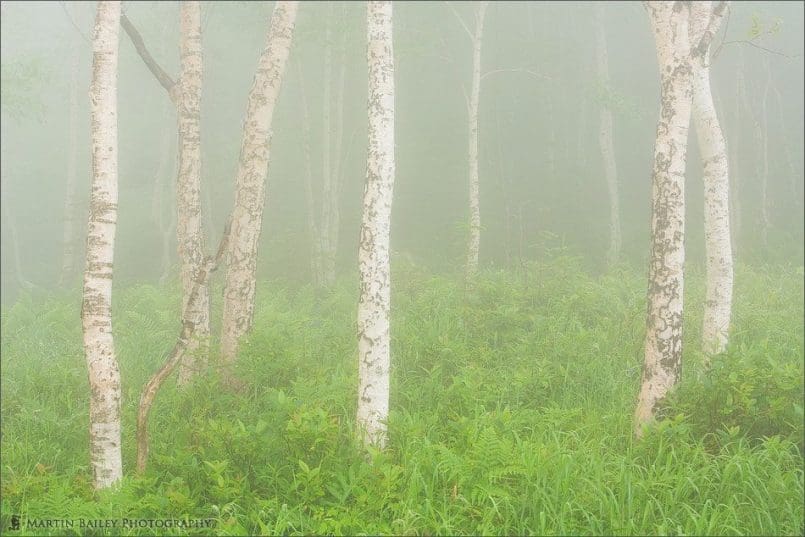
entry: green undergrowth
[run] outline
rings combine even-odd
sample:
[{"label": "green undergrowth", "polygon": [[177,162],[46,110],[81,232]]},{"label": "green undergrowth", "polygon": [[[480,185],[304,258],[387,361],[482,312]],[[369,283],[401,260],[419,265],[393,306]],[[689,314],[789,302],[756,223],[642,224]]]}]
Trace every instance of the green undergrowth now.
[{"label": "green undergrowth", "polygon": [[[243,347],[237,370],[246,387],[237,395],[221,387],[214,367],[183,392],[170,380],[159,394],[150,415],[151,453],[147,474],[136,478],[134,428],[139,391],[172,346],[179,330],[177,292],[144,285],[115,290],[114,333],[123,382],[123,434],[124,480],[117,490],[93,494],[88,459],[88,388],[77,297],[23,298],[2,312],[2,531],[8,534],[12,515],[29,520],[72,520],[73,528],[25,528],[15,534],[223,534],[448,534],[801,535],[803,531],[803,287],[802,269],[738,267],[731,348],[704,370],[699,343],[703,288],[702,276],[692,271],[686,283],[684,379],[663,410],[664,419],[637,442],[631,437],[631,418],[639,382],[645,321],[645,276],[625,266],[598,277],[584,273],[574,259],[560,258],[516,273],[486,272],[468,289],[459,280],[407,267],[394,273],[390,439],[385,452],[363,451],[353,439],[356,398],[355,284],[346,280],[326,294],[307,288],[287,290],[269,282],[259,286],[253,333]],[[215,529],[119,528],[123,520],[210,519]],[[119,524],[113,529],[81,528],[81,521],[109,519]]]}]

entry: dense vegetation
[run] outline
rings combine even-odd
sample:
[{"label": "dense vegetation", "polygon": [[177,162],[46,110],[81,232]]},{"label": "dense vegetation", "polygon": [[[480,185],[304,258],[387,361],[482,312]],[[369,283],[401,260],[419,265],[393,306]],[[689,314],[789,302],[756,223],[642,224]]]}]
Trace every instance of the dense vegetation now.
[{"label": "dense vegetation", "polygon": [[[140,387],[159,365],[177,336],[178,292],[142,285],[117,290],[114,307],[115,334],[124,387],[124,480],[117,491],[92,493],[88,464],[88,392],[76,295],[35,299],[26,294],[2,312],[2,528],[8,528],[11,513],[30,518],[214,518],[218,534],[296,533],[301,534],[718,534],[775,535],[803,533],[803,268],[738,268],[733,336],[729,353],[715,357],[711,370],[703,373],[698,345],[703,288],[702,274],[692,274],[686,284],[684,379],[663,413],[668,418],[638,442],[631,437],[631,421],[639,380],[645,317],[645,276],[625,266],[599,277],[581,270],[577,260],[562,257],[515,272],[485,272],[471,290],[451,277],[432,275],[412,266],[395,265],[390,449],[365,455],[352,435],[356,389],[354,281],[345,279],[331,292],[319,295],[311,288],[288,290],[286,283],[262,282],[253,333],[242,353],[238,371],[248,388],[238,396],[220,388],[214,371],[182,393],[171,382],[159,395],[151,415],[151,464],[145,476],[134,477],[134,422]],[[27,531],[31,533],[88,533],[80,528]],[[162,534],[165,530],[148,528],[123,533]]]}]

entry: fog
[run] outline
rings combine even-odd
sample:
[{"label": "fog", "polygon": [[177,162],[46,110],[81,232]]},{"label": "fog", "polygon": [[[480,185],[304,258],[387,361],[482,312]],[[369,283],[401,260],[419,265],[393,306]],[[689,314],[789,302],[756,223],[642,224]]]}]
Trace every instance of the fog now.
[{"label": "fog", "polygon": [[[651,162],[659,103],[659,79],[653,38],[644,8],[637,2],[607,2],[603,17],[609,56],[610,87],[603,91],[596,70],[592,3],[496,2],[489,7],[482,50],[479,131],[482,229],[480,267],[508,267],[560,251],[579,256],[591,271],[605,270],[609,209],[598,137],[599,110],[611,103],[623,234],[623,261],[643,268],[648,256]],[[79,290],[90,178],[89,90],[94,3],[4,2],[2,14],[2,293],[4,304],[14,300],[23,286],[49,293],[59,288]],[[711,86],[729,149],[740,143],[740,154],[729,151],[732,188],[737,188],[741,213],[734,239],[737,262],[803,263],[803,4],[783,2],[737,2],[731,8],[727,27],[715,39]],[[459,18],[472,29],[473,3],[395,2],[394,27],[396,74],[396,172],[391,245],[396,257],[435,271],[451,271],[462,265],[467,231],[467,112],[464,95],[471,85],[472,43]],[[303,174],[302,94],[309,109],[314,196],[320,196],[323,147],[324,53],[327,20],[333,22],[331,133],[341,139],[341,152],[330,157],[343,179],[337,258],[338,274],[354,274],[366,158],[366,72],[363,3],[305,4],[301,7],[287,72],[274,119],[267,197],[258,264],[259,277],[303,285],[310,281],[309,244]],[[159,281],[166,251],[175,280],[176,240],[165,232],[175,211],[176,109],[121,31],[119,70],[119,225],[115,257],[115,284]],[[271,12],[271,3],[203,3],[202,190],[206,236],[218,236],[230,211],[247,95]],[[132,2],[124,8],[158,63],[175,78],[178,67],[178,4]],[[687,264],[701,266],[704,246],[701,166],[692,130],[687,169]],[[767,126],[758,139],[767,139],[769,236],[766,246],[760,240],[762,148],[754,134],[755,120]],[[66,210],[74,210],[76,267],[60,284]],[[75,208],[64,208],[71,135],[75,140]],[[74,65],[79,92],[75,126],[70,125],[70,83]],[[746,79],[746,102],[736,102],[737,73]],[[344,62],[343,102],[338,103],[338,75]],[[343,122],[336,119],[336,105],[343,106]]]}]

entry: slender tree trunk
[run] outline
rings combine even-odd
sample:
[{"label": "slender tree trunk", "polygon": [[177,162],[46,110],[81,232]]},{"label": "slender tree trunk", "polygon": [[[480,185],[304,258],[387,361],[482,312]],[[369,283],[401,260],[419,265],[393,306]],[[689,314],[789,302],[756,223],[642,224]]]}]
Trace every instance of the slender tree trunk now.
[{"label": "slender tree trunk", "polygon": [[365,443],[383,448],[387,439],[387,420],[389,403],[390,331],[390,297],[389,237],[395,168],[394,141],[394,69],[392,27],[392,1],[368,1],[367,6],[367,58],[369,75],[367,176],[363,204],[363,213],[358,258],[360,281],[360,295],[357,316],[359,365],[359,386],[357,416],[358,433]]},{"label": "slender tree trunk", "polygon": [[741,153],[740,141],[742,137],[743,127],[741,120],[741,106],[745,99],[745,93],[743,75],[743,62],[741,57],[741,62],[736,72],[736,82],[735,107],[733,119],[735,126],[729,147],[732,156],[730,190],[730,210],[732,237],[732,247],[733,257],[737,259],[737,250],[741,235],[741,216],[742,212],[740,179],[742,169],[739,164]]},{"label": "slender tree trunk", "polygon": [[327,286],[334,285],[336,274],[336,263],[338,248],[340,224],[340,202],[344,176],[343,172],[344,156],[343,152],[345,83],[346,59],[346,48],[345,37],[342,38],[338,82],[336,98],[336,115],[335,122],[336,126],[335,145],[335,162],[330,168],[332,174],[331,179],[331,194],[329,200],[330,206],[329,213],[330,221],[328,227],[329,236],[327,240],[328,248],[325,257],[325,275]]},{"label": "slender tree trunk", "polygon": [[[693,103],[692,113],[703,166],[704,180],[704,213],[706,256],[706,295],[702,333],[702,345],[706,356],[722,352],[726,349],[731,316],[733,269],[729,220],[729,187],[728,164],[725,141],[715,108],[710,86],[709,51],[693,60]],[[712,8],[710,1],[693,3],[691,7],[691,40],[697,42],[710,20]]]},{"label": "slender tree trunk", "polygon": [[[266,46],[261,56],[249,95],[236,183],[236,190],[228,252],[228,268],[225,280],[221,345],[224,365],[231,365],[236,358],[239,339],[250,329],[253,318],[258,245],[261,229],[265,196],[273,113],[278,98],[290,48],[298,5],[298,1],[278,1],[275,5],[268,33]],[[227,380],[234,383],[231,369],[226,371]]]},{"label": "slender tree trunk", "polygon": [[767,62],[767,78],[764,89],[761,105],[760,120],[757,125],[757,138],[762,152],[760,182],[761,191],[760,195],[761,213],[761,224],[760,228],[761,236],[761,242],[764,249],[768,249],[768,232],[771,226],[769,211],[768,180],[769,172],[768,145],[768,120],[767,107],[770,83],[770,69]]},{"label": "slender tree trunk", "polygon": [[177,180],[177,238],[183,296],[182,309],[182,323],[189,322],[193,324],[193,339],[189,341],[179,368],[178,381],[180,385],[186,384],[197,371],[196,363],[198,358],[206,355],[209,349],[209,296],[208,283],[206,279],[198,286],[196,301],[189,299],[197,280],[196,274],[201,270],[204,258],[204,237],[201,204],[201,144],[200,112],[203,68],[201,38],[201,10],[199,1],[186,0],[181,4],[180,27],[180,52],[182,71],[179,81],[178,115],[179,157],[179,168]]},{"label": "slender tree trunk", "polygon": [[311,273],[314,286],[318,287],[323,286],[321,241],[319,227],[317,223],[316,206],[313,194],[313,177],[311,161],[311,134],[308,101],[305,92],[305,85],[301,64],[297,63],[300,92],[300,97],[302,108],[302,119],[303,155],[305,167],[304,185],[307,210],[308,230],[311,247]]},{"label": "slender tree trunk", "polygon": [[469,197],[470,211],[469,234],[466,269],[466,275],[468,279],[473,277],[478,271],[481,224],[480,217],[479,170],[479,147],[478,136],[480,84],[481,72],[481,54],[484,20],[489,1],[483,1],[478,3],[475,19],[476,23],[473,39],[473,69],[471,94],[469,102]]},{"label": "slender tree trunk", "polygon": [[117,75],[121,2],[98,2],[93,43],[93,74],[90,92],[93,172],[87,240],[82,309],[83,338],[91,391],[90,404],[90,456],[95,489],[110,487],[122,477],[120,400],[121,396],[120,373],[115,353],[112,332],[111,309],[114,246],[117,215],[118,186],[117,107]]},{"label": "slender tree trunk", "polygon": [[[610,204],[610,241],[607,256],[608,265],[612,266],[618,262],[620,256],[621,242],[621,231],[617,171],[613,142],[613,124],[612,114],[608,103],[602,103],[600,113],[600,119],[599,142],[604,168]],[[601,3],[597,3],[595,7],[597,47],[597,62],[599,79],[603,87],[609,89],[608,55],[603,22],[603,8]]]},{"label": "slender tree trunk", "polygon": [[329,266],[331,246],[329,242],[331,237],[330,231],[333,190],[333,183],[331,147],[332,134],[331,118],[332,60],[332,32],[331,28],[333,12],[332,7],[332,2],[327,2],[328,16],[326,23],[325,36],[322,123],[322,190],[320,228],[321,257],[322,265],[321,282],[324,287],[328,287],[332,283],[330,265]]},{"label": "slender tree trunk", "polygon": [[78,127],[79,69],[80,52],[75,44],[72,56],[69,114],[69,127],[68,159],[66,171],[66,187],[64,207],[63,252],[61,272],[59,286],[72,279],[74,274],[76,237],[75,222],[76,214],[75,195],[77,168],[77,131]]},{"label": "slender tree trunk", "polygon": [[652,420],[657,412],[657,406],[679,379],[681,374],[684,242],[684,184],[688,135],[691,114],[692,88],[690,46],[688,35],[688,8],[681,2],[646,2],[656,43],[661,77],[661,107],[656,136],[652,182],[651,246],[649,272],[647,329],[645,341],[645,355],[640,394],[635,414],[635,434],[639,437],[642,433],[642,425]]}]

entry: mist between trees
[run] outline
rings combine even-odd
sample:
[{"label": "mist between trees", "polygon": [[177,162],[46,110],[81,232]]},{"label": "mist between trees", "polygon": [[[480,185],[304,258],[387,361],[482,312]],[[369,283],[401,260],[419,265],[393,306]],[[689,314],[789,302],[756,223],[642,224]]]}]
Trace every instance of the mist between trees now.
[{"label": "mist between trees", "polygon": [[[597,318],[621,338],[618,351],[638,346],[618,394],[635,393],[615,411],[619,432],[637,447],[672,429],[708,453],[726,450],[743,426],[745,442],[785,442],[785,454],[802,448],[802,428],[791,424],[790,415],[802,417],[801,385],[786,380],[801,364],[802,345],[780,346],[796,356],[766,358],[781,373],[750,397],[745,382],[725,399],[710,399],[708,418],[698,415],[683,374],[717,390],[764,366],[742,361],[725,380],[725,363],[752,355],[746,348],[771,336],[751,331],[744,312],[758,297],[740,279],[758,282],[757,271],[769,270],[784,282],[770,295],[776,300],[786,284],[802,294],[803,238],[803,7],[801,3],[659,2],[274,2],[3,3],[2,10],[2,281],[4,326],[15,326],[44,303],[80,304],[83,349],[89,376],[89,456],[94,490],[112,488],[149,472],[149,414],[166,379],[176,372],[177,388],[166,397],[183,397],[209,382],[226,397],[244,397],[256,388],[248,360],[259,342],[267,292],[312,294],[314,318],[334,304],[356,303],[343,327],[352,329],[349,384],[352,410],[342,416],[320,407],[317,420],[350,429],[347,442],[371,462],[396,448],[393,397],[405,397],[394,377],[396,353],[412,342],[396,338],[395,284],[444,300],[433,319],[458,312],[460,320],[437,337],[443,349],[470,335],[470,327],[489,307],[507,320],[485,326],[484,352],[465,368],[489,368],[488,356],[528,340],[504,335],[548,307],[536,298],[566,277],[576,283],[557,306],[582,315],[572,300],[611,291],[648,269],[645,320],[638,333],[625,334],[635,300]],[[134,290],[178,295],[174,327],[142,383],[129,387],[118,358],[116,295]],[[134,436],[124,429],[131,389],[140,390]],[[228,461],[204,460],[222,488]],[[295,460],[310,487],[322,468]],[[414,296],[403,299],[406,322],[412,322]],[[717,421],[736,404],[746,415]],[[136,472],[123,459],[136,443]],[[785,328],[786,338],[802,331],[795,318]],[[157,432],[159,451],[175,449]],[[574,323],[568,330],[583,340],[584,327]],[[293,413],[284,434],[300,424]],[[462,494],[454,478],[451,502]],[[302,498],[313,505],[324,493]],[[4,349],[17,348],[4,334]]]}]

